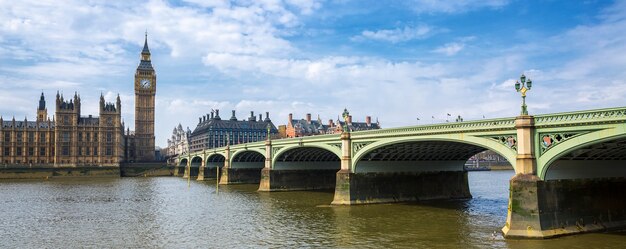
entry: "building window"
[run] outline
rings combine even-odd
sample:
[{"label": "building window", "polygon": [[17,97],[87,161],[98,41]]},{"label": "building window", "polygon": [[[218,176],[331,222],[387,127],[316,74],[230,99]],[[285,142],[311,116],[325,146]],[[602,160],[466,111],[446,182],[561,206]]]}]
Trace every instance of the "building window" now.
[{"label": "building window", "polygon": [[67,132],[63,132],[62,135],[62,141],[65,142],[70,142],[70,133],[66,131]]},{"label": "building window", "polygon": [[67,124],[65,125],[69,124],[69,117],[68,116],[64,116],[64,120],[63,118],[64,122],[64,124]]},{"label": "building window", "polygon": [[46,133],[42,132],[41,134],[40,132],[40,141],[41,143],[45,143],[46,141]]},{"label": "building window", "polygon": [[23,142],[23,133],[21,132],[17,132],[17,142],[19,143]]},{"label": "building window", "polygon": [[10,156],[10,147],[5,147],[4,150],[4,156]]},{"label": "building window", "polygon": [[90,149],[91,148],[87,147],[85,149],[85,155],[89,156],[90,154]]},{"label": "building window", "polygon": [[31,143],[35,141],[35,139],[34,132],[30,131],[32,132],[28,132],[28,142]]},{"label": "building window", "polygon": [[93,155],[96,156],[98,155],[98,151],[97,147],[94,147],[93,150]]},{"label": "building window", "polygon": [[98,140],[98,134],[96,133],[95,132],[93,137],[94,139],[93,138],[94,142],[97,142]]},{"label": "building window", "polygon": [[81,142],[83,141],[83,134],[84,133],[80,132],[78,134],[78,141]]},{"label": "building window", "polygon": [[83,155],[83,148],[78,148],[78,155],[81,156]]},{"label": "building window", "polygon": [[69,156],[69,146],[62,146],[62,155],[65,156]]},{"label": "building window", "polygon": [[112,142],[112,134],[111,132],[107,132],[106,138],[106,142]]},{"label": "building window", "polygon": [[4,142],[8,143],[10,142],[11,134],[10,132],[4,132]]},{"label": "building window", "polygon": [[34,156],[34,148],[33,147],[29,147],[28,150],[28,156]]},{"label": "building window", "polygon": [[91,133],[87,132],[89,133],[86,133],[86,141],[90,142],[91,140]]},{"label": "building window", "polygon": [[111,156],[112,154],[112,147],[106,147],[106,154],[107,156]]},{"label": "building window", "polygon": [[16,150],[16,156],[22,156],[22,148],[21,147],[17,147]]},{"label": "building window", "polygon": [[46,149],[44,148],[46,147],[40,147],[40,150],[39,155],[41,156],[45,156]]}]

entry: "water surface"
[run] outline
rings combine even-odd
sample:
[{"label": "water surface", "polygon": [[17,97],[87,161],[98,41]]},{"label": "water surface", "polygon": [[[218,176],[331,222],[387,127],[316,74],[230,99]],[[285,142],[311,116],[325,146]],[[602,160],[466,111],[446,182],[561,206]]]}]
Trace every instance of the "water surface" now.
[{"label": "water surface", "polygon": [[626,248],[626,232],[586,234],[547,240],[504,240],[499,232],[506,218],[508,183],[513,171],[469,172],[471,191],[474,199],[459,201],[437,201],[407,204],[388,204],[353,206],[330,206],[333,196],[332,192],[284,192],[264,193],[256,192],[257,185],[221,186],[216,194],[215,181],[199,182],[191,181],[189,187],[185,179],[171,177],[155,178],[73,179],[0,181],[0,248],[56,248],[79,247],[110,248],[313,248],[379,248],[383,247],[406,248]]}]

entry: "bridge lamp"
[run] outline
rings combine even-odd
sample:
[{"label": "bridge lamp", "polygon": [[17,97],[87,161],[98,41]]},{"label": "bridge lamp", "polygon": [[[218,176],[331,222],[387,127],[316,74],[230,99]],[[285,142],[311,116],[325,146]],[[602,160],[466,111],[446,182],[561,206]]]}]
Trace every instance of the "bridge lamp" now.
[{"label": "bridge lamp", "polygon": [[527,107],[525,101],[526,96],[526,92],[531,89],[532,85],[532,80],[528,79],[528,81],[524,74],[523,73],[520,77],[520,81],[516,81],[515,86],[516,91],[521,93],[522,99],[521,115],[528,115]]}]

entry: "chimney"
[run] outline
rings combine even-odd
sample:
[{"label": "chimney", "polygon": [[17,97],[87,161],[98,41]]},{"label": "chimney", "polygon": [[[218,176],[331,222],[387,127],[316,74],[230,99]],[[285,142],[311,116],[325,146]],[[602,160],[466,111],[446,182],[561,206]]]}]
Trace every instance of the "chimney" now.
[{"label": "chimney", "polygon": [[366,116],[366,122],[367,126],[370,126],[371,124],[371,116]]},{"label": "chimney", "polygon": [[236,114],[235,110],[232,110],[232,115],[230,119],[232,121],[236,121],[237,120],[236,115]]},{"label": "chimney", "polygon": [[203,122],[207,121],[206,120],[206,116],[202,116]]},{"label": "chimney", "polygon": [[350,115],[348,115],[347,121],[348,125],[351,125],[352,123],[352,116]]},{"label": "chimney", "polygon": [[202,118],[199,118],[199,123],[203,122],[202,121]]},{"label": "chimney", "polygon": [[292,113],[289,113],[288,118],[288,124],[292,124],[292,121],[293,117]]},{"label": "chimney", "polygon": [[266,117],[264,121],[267,122],[271,122],[270,118],[269,117],[269,112],[266,112]]},{"label": "chimney", "polygon": [[249,116],[248,121],[256,121],[256,116],[254,115],[254,111],[251,111],[250,114],[250,118]]},{"label": "chimney", "polygon": [[306,114],[306,119],[307,123],[309,123],[310,125],[311,121],[311,114],[309,113]]},{"label": "chimney", "polygon": [[334,127],[334,124],[332,119],[329,119],[328,122],[328,126],[330,127]]},{"label": "chimney", "polygon": [[212,120],[214,117],[214,112],[212,109],[210,116],[211,114],[210,118],[211,117]]},{"label": "chimney", "polygon": [[219,119],[221,119],[219,115],[219,109],[217,110],[215,110],[215,119],[221,120]]},{"label": "chimney", "polygon": [[262,114],[259,114],[259,122],[262,122]]}]

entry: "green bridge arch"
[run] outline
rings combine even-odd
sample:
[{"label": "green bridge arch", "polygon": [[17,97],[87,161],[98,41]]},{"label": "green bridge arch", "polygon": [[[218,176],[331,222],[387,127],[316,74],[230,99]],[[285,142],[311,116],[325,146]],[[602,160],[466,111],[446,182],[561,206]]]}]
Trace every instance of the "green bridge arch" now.
[{"label": "green bridge arch", "polygon": [[285,153],[295,149],[302,148],[317,148],[325,150],[335,155],[339,158],[341,158],[341,149],[338,147],[330,145],[323,143],[308,143],[304,145],[295,144],[282,147],[277,151],[276,151],[272,157],[272,166],[273,168],[276,164],[279,157]]},{"label": "green bridge arch", "polygon": [[[491,150],[504,157],[506,160],[510,162],[515,170],[516,164],[516,157],[517,155],[516,151],[497,141],[487,138],[470,135],[462,133],[452,134],[430,135],[426,136],[420,135],[400,138],[396,137],[379,139],[359,149],[352,157],[351,170],[355,171],[358,163],[364,156],[376,149],[390,145],[415,142],[426,142],[435,141],[448,142],[468,144],[483,148],[486,150]],[[361,141],[356,140],[356,142],[353,141],[353,145]]]},{"label": "green bridge arch", "polygon": [[[626,124],[623,123],[608,127],[604,129],[593,131],[567,140],[557,144],[542,154],[536,159],[538,176],[540,178],[545,180],[548,170],[553,163],[566,155],[579,149],[589,146],[626,138]],[[540,154],[540,148],[537,148],[537,154]],[[540,139],[539,137],[537,145],[541,143]]]}]

